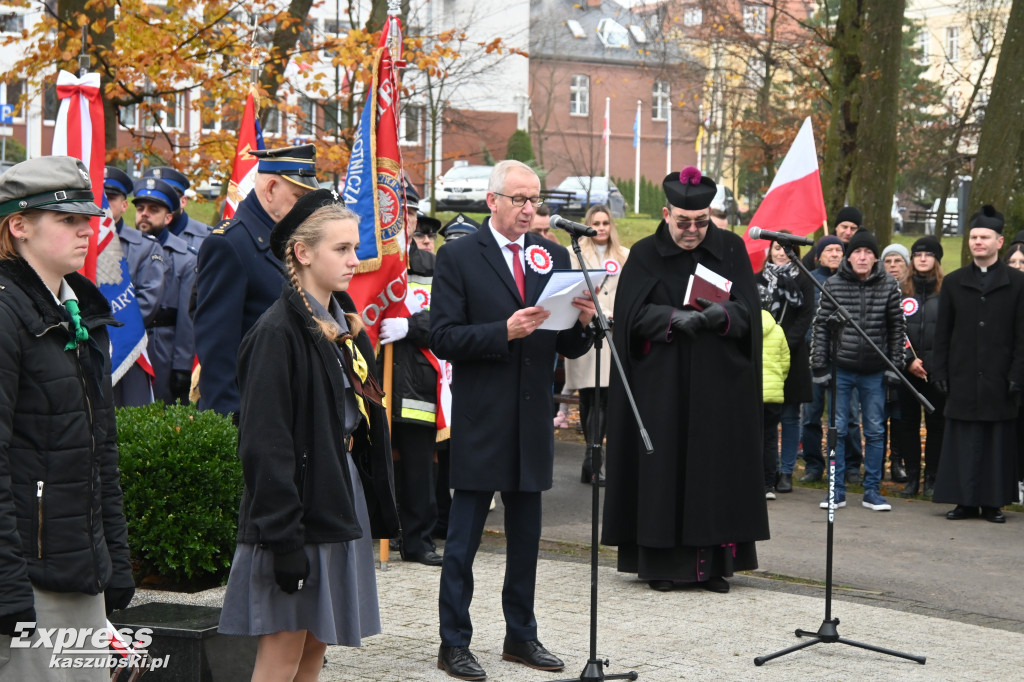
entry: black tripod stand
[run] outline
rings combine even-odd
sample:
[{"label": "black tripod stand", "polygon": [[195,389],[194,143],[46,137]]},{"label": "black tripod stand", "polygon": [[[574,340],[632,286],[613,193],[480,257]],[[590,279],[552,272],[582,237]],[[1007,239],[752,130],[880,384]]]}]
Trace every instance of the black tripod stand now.
[{"label": "black tripod stand", "polygon": [[[827,443],[829,454],[826,559],[826,577],[825,616],[817,631],[796,630],[794,635],[811,639],[776,652],[754,658],[755,666],[762,666],[765,662],[820,643],[840,643],[925,664],[926,658],[848,639],[840,636],[838,632],[839,619],[832,617],[831,611],[833,582],[832,578],[834,535],[836,468],[836,454],[835,450],[837,439],[836,416],[836,365],[833,361],[829,389],[829,423]],[[902,381],[929,413],[935,408],[917,391],[851,317],[846,309],[811,274],[793,250],[792,244],[780,241],[788,257],[831,303],[835,306],[836,312],[829,322],[831,334],[831,358],[837,357],[840,337],[844,327],[849,324]]]},{"label": "black tripod stand", "polygon": [[[632,671],[627,673],[606,675],[603,668],[610,663],[598,657],[597,648],[598,566],[600,491],[598,483],[602,462],[602,419],[595,415],[586,425],[588,442],[587,450],[592,462],[591,478],[592,502],[591,583],[589,632],[590,636],[590,652],[587,664],[579,677],[559,680],[553,682],[597,682],[613,679],[638,680],[638,672]],[[596,307],[597,313],[593,321],[596,354],[594,383],[596,399],[592,412],[598,410],[600,405],[601,351],[603,340],[607,340],[615,366],[623,381],[624,388],[648,454],[654,451],[642,422],[630,388],[625,378],[619,357],[609,333],[610,326],[601,308],[594,286],[583,258],[576,233],[570,233],[573,249]]]}]

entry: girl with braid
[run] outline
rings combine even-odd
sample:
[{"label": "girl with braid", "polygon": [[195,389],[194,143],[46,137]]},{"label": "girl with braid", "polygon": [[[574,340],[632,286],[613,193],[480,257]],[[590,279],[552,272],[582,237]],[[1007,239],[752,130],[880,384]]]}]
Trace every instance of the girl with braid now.
[{"label": "girl with braid", "polygon": [[388,428],[372,356],[372,347],[346,291],[358,265],[358,217],[339,203],[335,193],[319,189],[304,196],[271,233],[271,250],[284,264],[289,277],[281,295],[243,339],[239,352],[238,379],[240,388],[239,451],[245,481],[236,547],[219,628],[222,633],[259,636],[253,680],[316,680],[328,645],[360,646],[361,638],[381,632],[371,537],[393,537],[398,533]]}]

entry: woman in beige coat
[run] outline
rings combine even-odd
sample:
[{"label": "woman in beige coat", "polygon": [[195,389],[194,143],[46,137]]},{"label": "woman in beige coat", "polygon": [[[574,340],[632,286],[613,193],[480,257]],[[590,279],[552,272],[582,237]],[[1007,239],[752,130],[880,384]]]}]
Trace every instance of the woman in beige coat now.
[{"label": "woman in beige coat", "polygon": [[[606,275],[595,281],[598,291],[598,301],[614,329],[612,316],[619,273],[628,256],[629,250],[621,245],[610,210],[601,204],[590,207],[583,222],[598,232],[595,237],[580,237],[579,242],[583,258],[588,270],[606,270]],[[601,374],[599,387],[595,388],[595,364],[598,350],[593,349],[577,360],[566,359],[566,389],[579,391],[581,423],[588,440],[593,436],[595,424],[600,438],[603,442],[606,425],[607,390],[611,367],[613,361],[607,343],[601,346]],[[604,485],[604,475],[593,470],[589,448],[582,464],[581,482],[590,484],[593,474],[597,473],[599,485]],[[578,270],[579,262],[574,259],[573,268]]]}]

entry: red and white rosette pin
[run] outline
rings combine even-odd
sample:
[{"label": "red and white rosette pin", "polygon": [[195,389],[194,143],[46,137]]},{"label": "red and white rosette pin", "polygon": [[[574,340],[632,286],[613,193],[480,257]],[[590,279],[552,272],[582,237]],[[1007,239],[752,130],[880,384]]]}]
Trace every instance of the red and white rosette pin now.
[{"label": "red and white rosette pin", "polygon": [[544,275],[552,271],[553,265],[552,257],[547,250],[540,246],[534,245],[527,248],[526,253],[526,260],[532,269],[539,274]]},{"label": "red and white rosette pin", "polygon": [[608,276],[614,276],[618,275],[621,269],[621,265],[614,259],[609,258],[603,262],[603,268]]},{"label": "red and white rosette pin", "polygon": [[905,316],[912,316],[918,311],[919,307],[918,301],[915,298],[910,297],[903,299],[901,306]]}]

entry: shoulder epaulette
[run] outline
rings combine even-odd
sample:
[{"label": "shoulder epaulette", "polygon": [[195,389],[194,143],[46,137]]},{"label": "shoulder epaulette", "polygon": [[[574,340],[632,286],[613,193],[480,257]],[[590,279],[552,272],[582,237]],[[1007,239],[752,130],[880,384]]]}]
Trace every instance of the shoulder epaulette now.
[{"label": "shoulder epaulette", "polygon": [[232,218],[233,219],[226,219],[222,221],[212,230],[212,234],[223,234],[227,232],[234,224],[238,224],[236,220]]}]

